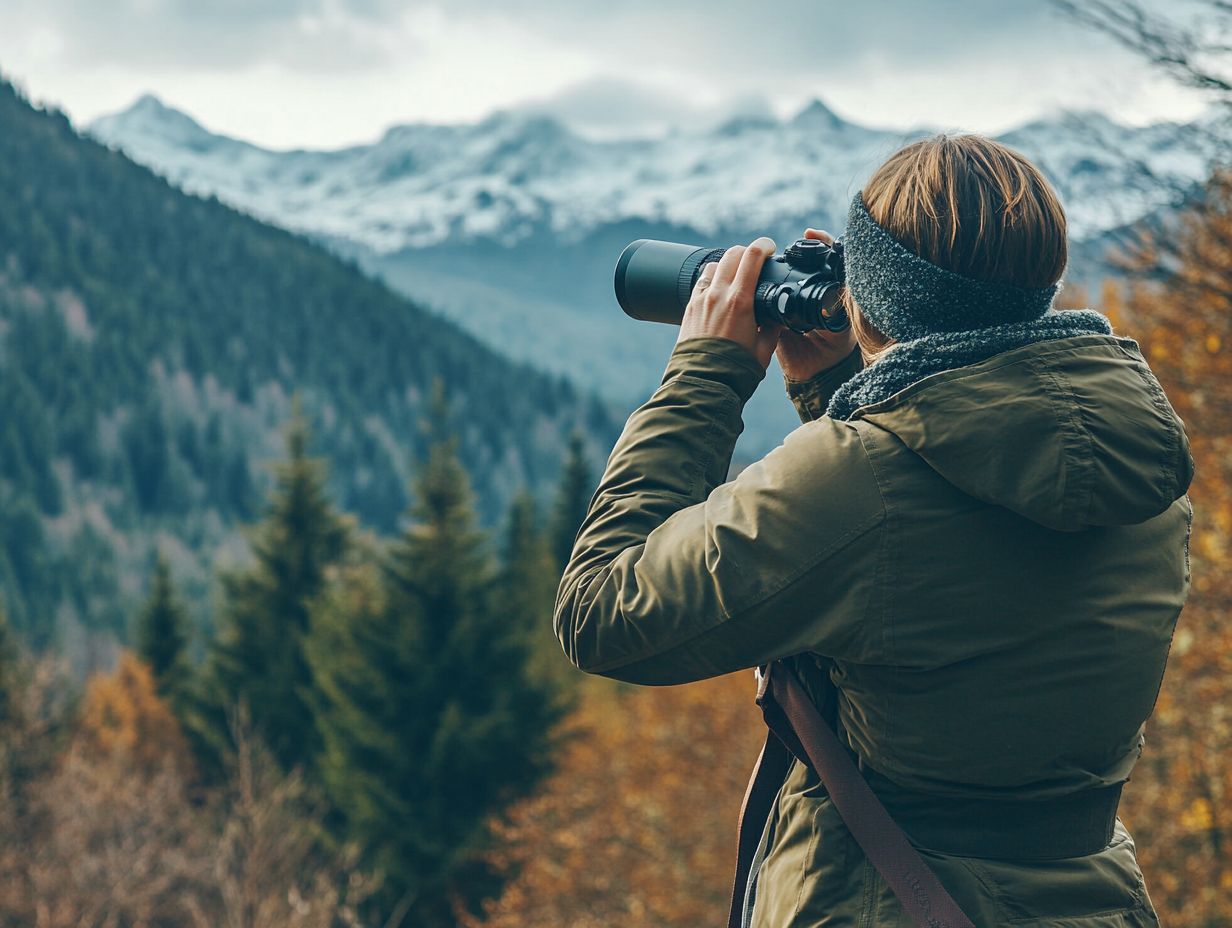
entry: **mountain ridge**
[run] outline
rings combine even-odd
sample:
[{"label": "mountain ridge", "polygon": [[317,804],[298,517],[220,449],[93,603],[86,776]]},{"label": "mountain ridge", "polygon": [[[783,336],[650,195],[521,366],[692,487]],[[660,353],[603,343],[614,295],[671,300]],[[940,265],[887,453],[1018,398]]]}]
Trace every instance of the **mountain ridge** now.
[{"label": "mountain ridge", "polygon": [[[91,124],[93,133],[182,185],[329,244],[409,295],[433,307],[499,350],[597,388],[629,408],[657,384],[673,333],[662,328],[625,319],[613,299],[611,272],[621,248],[635,238],[657,238],[717,246],[766,234],[784,246],[810,226],[840,232],[851,195],[882,160],[907,141],[929,134],[933,129],[898,130],[861,125],[814,99],[781,118],[759,103],[703,126],[678,125],[664,135],[586,138],[543,109],[499,111],[477,122],[453,124],[418,123],[391,127],[375,142],[333,151],[279,153],[245,148],[197,154],[115,116]],[[1086,114],[1059,113],[999,136],[1034,159],[1055,184],[1068,211],[1074,261],[1066,276],[1087,283],[1102,272],[1098,257],[1114,231],[1173,207],[1205,174],[1210,144],[1187,126],[1165,123],[1136,128]],[[782,393],[767,385],[753,399],[739,453],[755,457],[775,446],[796,420]]]},{"label": "mountain ridge", "polygon": [[[377,141],[338,149],[275,151],[205,130],[188,115],[159,101],[159,121],[145,97],[127,109],[91,122],[87,131],[193,192],[213,194],[257,216],[306,234],[346,239],[378,254],[499,235],[510,241],[529,237],[537,227],[579,236],[603,223],[626,217],[685,225],[712,236],[756,221],[768,227],[791,213],[812,214],[833,223],[851,192],[880,160],[901,144],[934,130],[873,128],[840,117],[817,97],[787,117],[743,112],[706,129],[687,129],[658,138],[587,139],[551,113],[505,109],[472,123],[406,123],[389,127]],[[1167,192],[1159,180],[1184,185],[1201,180],[1203,156],[1183,157],[1187,124],[1157,123],[1143,127],[1127,127],[1104,114],[1064,112],[1031,121],[997,137],[1019,146],[1051,175],[1071,213],[1072,235],[1083,241],[1166,206]],[[193,124],[214,146],[183,144],[184,119]],[[1075,162],[1084,159],[1097,169],[1075,174]],[[1155,186],[1139,181],[1149,171]]]},{"label": "mountain ridge", "polygon": [[267,464],[283,456],[280,433],[297,404],[315,432],[316,452],[330,461],[330,495],[369,530],[389,535],[400,526],[410,474],[426,449],[425,423],[436,382],[445,388],[453,428],[485,522],[495,523],[516,491],[529,486],[543,499],[553,489],[570,431],[582,431],[593,459],[605,452],[619,430],[605,401],[525,363],[514,362],[303,237],[241,214],[216,200],[187,195],[124,156],[76,133],[63,113],[34,108],[10,85],[0,81],[0,357],[0,399],[7,412],[0,429],[0,591],[13,622],[35,643],[69,639],[81,647],[93,632],[122,636],[157,549],[167,552],[200,620],[206,620],[214,567],[244,558],[243,525],[251,520],[268,479]]}]

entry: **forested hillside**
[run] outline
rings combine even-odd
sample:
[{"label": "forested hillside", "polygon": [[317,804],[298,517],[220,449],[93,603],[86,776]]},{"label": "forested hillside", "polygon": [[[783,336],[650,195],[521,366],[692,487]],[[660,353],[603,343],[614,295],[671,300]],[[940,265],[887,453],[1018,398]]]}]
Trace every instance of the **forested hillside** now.
[{"label": "forested hillside", "polygon": [[[211,194],[256,216],[343,249],[396,289],[457,321],[468,332],[507,356],[542,364],[631,408],[654,390],[674,335],[666,326],[647,326],[624,317],[614,298],[611,272],[624,245],[640,237],[701,244],[747,242],[764,233],[785,246],[809,226],[840,232],[851,195],[890,152],[932,130],[881,128],[842,118],[817,98],[788,118],[765,106],[707,127],[685,127],[661,137],[615,134],[598,138],[577,134],[565,118],[512,108],[473,122],[415,122],[391,127],[378,140],[335,150],[272,150],[208,130],[186,113],[147,94],[126,110],[90,122],[89,133],[192,192]],[[1227,130],[1208,120],[1129,127],[1095,111],[1046,115],[999,138],[1029,156],[1054,183],[1066,208],[1072,245],[1066,283],[1093,283],[1108,275],[1108,247],[1143,217],[1167,217],[1201,185],[1210,157],[1227,144]],[[798,422],[775,369],[748,405],[737,457],[756,458],[775,447]],[[486,275],[456,273],[462,252],[491,271]]]},{"label": "forested hillside", "polygon": [[156,544],[167,552],[200,617],[207,615],[210,570],[243,554],[239,525],[252,519],[297,398],[316,437],[318,451],[333,462],[331,492],[340,505],[378,533],[393,533],[408,502],[407,479],[425,444],[421,422],[434,381],[444,384],[450,419],[486,519],[492,521],[520,486],[541,490],[557,480],[568,435],[579,428],[597,455],[615,438],[616,427],[602,403],[566,383],[505,359],[316,246],[208,200],[186,195],[118,153],[79,136],[64,115],[33,109],[10,84],[0,82],[0,546],[0,584],[11,621],[34,643],[81,641],[81,631],[121,632],[148,578]]}]

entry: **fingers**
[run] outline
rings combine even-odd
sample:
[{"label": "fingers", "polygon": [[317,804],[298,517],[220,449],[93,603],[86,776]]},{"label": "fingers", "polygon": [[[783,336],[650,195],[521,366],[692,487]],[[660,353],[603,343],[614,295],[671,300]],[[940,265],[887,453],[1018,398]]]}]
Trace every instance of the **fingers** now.
[{"label": "fingers", "polygon": [[708,287],[712,282],[715,276],[718,266],[718,262],[709,262],[702,266],[697,280],[695,284],[695,289]]},{"label": "fingers", "polygon": [[775,243],[767,237],[761,236],[743,250],[732,282],[733,298],[741,302],[747,301],[751,304],[765,259],[774,253]]},{"label": "fingers", "polygon": [[764,235],[747,246],[734,246],[726,250],[718,262],[710,262],[702,267],[682,319],[678,341],[701,337],[715,337],[733,341],[749,350],[764,368],[773,356],[782,328],[776,325],[759,326],[756,319],[754,297],[765,259],[775,252],[775,243]]},{"label": "fingers", "polygon": [[809,228],[805,230],[804,237],[806,239],[821,241],[827,244],[833,244],[834,238],[831,234],[823,230]]},{"label": "fingers", "polygon": [[730,247],[725,251],[717,265],[713,281],[717,283],[729,283],[734,279],[736,271],[739,266],[745,250],[744,246],[735,245]]}]

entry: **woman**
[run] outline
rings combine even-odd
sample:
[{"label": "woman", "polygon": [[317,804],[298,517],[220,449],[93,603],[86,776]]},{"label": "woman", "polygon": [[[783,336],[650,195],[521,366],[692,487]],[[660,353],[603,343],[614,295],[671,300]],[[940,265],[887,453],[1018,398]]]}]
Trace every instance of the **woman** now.
[{"label": "woman", "polygon": [[[1116,336],[1099,313],[1050,309],[1066,261],[1065,216],[1046,180],[1019,154],[985,138],[937,136],[891,156],[852,202],[844,239],[851,332],[840,335],[759,330],[751,308],[755,281],[774,244],[765,238],[730,250],[699,277],[661,386],[629,419],[581,527],[556,600],[556,630],[571,661],[586,671],[640,684],[679,684],[786,658],[816,703],[836,696],[838,729],[872,788],[976,926],[1136,926],[1157,924],[1130,838],[1116,817],[1117,799],[1140,752],[1188,581],[1191,461],[1184,429],[1132,339]],[[906,925],[899,903],[854,842],[810,768],[796,762],[779,791],[747,921],[757,928]],[[776,352],[804,425],[731,482],[724,482],[746,403]]]}]

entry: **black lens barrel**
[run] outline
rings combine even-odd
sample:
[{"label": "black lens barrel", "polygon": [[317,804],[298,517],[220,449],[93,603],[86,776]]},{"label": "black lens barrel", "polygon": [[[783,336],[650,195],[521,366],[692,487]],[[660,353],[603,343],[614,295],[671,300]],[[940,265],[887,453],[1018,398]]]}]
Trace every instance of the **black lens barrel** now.
[{"label": "black lens barrel", "polygon": [[[849,324],[840,300],[843,282],[842,244],[831,245],[813,240],[799,240],[784,252],[765,260],[753,304],[760,324],[782,324],[801,332],[822,329],[842,332]],[[624,248],[615,267],[614,284],[616,296],[623,311],[634,319],[679,325],[702,265],[720,259],[727,249],[643,239],[638,239]]]},{"label": "black lens barrel", "polygon": [[636,319],[678,325],[682,319],[695,276],[684,287],[683,280],[688,272],[695,275],[705,255],[714,250],[706,247],[653,240],[640,239],[631,243],[622,252],[616,266],[614,282],[617,300],[626,314]]}]

